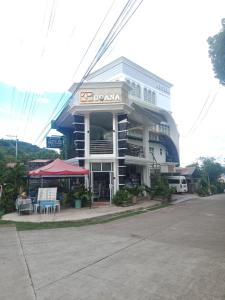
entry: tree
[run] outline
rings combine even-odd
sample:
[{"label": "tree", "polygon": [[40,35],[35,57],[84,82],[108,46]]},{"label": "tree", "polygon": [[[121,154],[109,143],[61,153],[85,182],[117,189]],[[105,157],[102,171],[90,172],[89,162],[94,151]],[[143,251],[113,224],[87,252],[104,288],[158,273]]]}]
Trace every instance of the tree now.
[{"label": "tree", "polygon": [[224,186],[219,180],[222,174],[225,173],[225,169],[220,163],[216,162],[216,159],[212,157],[202,157],[198,159],[200,160],[199,161],[201,176],[201,187],[204,191],[204,194],[223,192],[224,188]]},{"label": "tree", "polygon": [[2,169],[0,171],[0,183],[3,187],[3,191],[2,196],[0,200],[0,211],[2,211],[6,213],[15,210],[15,201],[19,193],[26,188],[26,172],[25,167],[23,164],[17,163],[13,168],[5,166],[2,165]]},{"label": "tree", "polygon": [[211,60],[213,66],[213,70],[215,74],[215,77],[219,79],[220,83],[225,86],[225,19],[222,19],[222,30],[217,34],[213,36],[208,38],[209,50],[209,56]]},{"label": "tree", "polygon": [[198,160],[200,160],[200,168],[203,174],[205,174],[208,176],[211,183],[216,183],[217,181],[220,177],[225,171],[225,169],[220,163],[216,162],[216,159],[211,157],[202,157]]}]

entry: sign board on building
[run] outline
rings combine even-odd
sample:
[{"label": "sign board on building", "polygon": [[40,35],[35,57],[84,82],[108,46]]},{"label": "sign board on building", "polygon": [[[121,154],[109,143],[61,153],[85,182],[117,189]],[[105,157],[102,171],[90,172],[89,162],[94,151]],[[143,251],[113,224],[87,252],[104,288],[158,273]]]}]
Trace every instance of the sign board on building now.
[{"label": "sign board on building", "polygon": [[102,93],[104,92],[99,93],[95,93],[91,91],[81,91],[80,94],[80,104],[99,104],[116,103],[121,102],[121,98],[119,94],[117,93]]},{"label": "sign board on building", "polygon": [[47,137],[46,140],[47,148],[63,148],[63,143],[64,139],[63,136],[49,136],[51,137]]}]

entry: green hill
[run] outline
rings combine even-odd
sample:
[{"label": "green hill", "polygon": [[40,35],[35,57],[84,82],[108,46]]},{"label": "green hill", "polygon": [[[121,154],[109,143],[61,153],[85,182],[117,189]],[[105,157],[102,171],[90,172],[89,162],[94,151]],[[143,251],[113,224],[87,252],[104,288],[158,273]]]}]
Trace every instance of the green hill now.
[{"label": "green hill", "polygon": [[[58,157],[59,157],[59,155],[56,151],[38,147],[39,146],[33,145],[32,144],[25,142],[19,141],[17,142],[18,156],[18,161],[25,162],[29,160],[38,159],[54,159]],[[16,160],[16,144],[15,140],[0,139],[0,161],[3,160],[7,162],[15,162]]]}]

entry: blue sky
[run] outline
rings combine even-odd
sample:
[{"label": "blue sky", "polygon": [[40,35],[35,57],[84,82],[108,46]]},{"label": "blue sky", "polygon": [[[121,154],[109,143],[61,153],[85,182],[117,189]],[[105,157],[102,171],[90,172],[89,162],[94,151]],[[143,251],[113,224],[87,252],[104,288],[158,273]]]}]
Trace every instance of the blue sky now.
[{"label": "blue sky", "polygon": [[[17,135],[18,139],[34,143],[49,119],[60,95],[70,87],[73,82],[80,80],[93,58],[96,52],[118,15],[126,0],[84,0],[80,1],[68,0],[9,0],[0,2],[0,33],[1,39],[0,64],[0,138],[6,138],[6,135]],[[180,150],[181,164],[185,165],[193,162],[200,156],[213,156],[223,160],[225,153],[225,144],[223,120],[225,108],[225,88],[220,86],[214,76],[208,53],[207,37],[217,33],[221,28],[221,19],[225,17],[225,0],[172,0],[168,1],[164,0],[150,1],[144,0],[142,4],[110,48],[99,62],[96,69],[119,57],[124,56],[173,84],[171,99],[172,112],[180,133]],[[84,61],[79,65],[82,57],[110,6],[111,11],[93,43]],[[205,102],[207,102],[200,118],[196,120]]]},{"label": "blue sky", "polygon": [[[38,138],[42,130],[58,113],[66,101],[70,97],[70,93],[50,92],[39,93],[30,91],[21,90],[15,87],[0,82],[0,121],[1,119],[0,134],[2,138],[10,138],[6,135],[18,136],[19,140],[29,142],[35,144],[37,143],[45,146],[45,141],[41,144],[42,137]],[[58,107],[56,103],[60,103]]]}]

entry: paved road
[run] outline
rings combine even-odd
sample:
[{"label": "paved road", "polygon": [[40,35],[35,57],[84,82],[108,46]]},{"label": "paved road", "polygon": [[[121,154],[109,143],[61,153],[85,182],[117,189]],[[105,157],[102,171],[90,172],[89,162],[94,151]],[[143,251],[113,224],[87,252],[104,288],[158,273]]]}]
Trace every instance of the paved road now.
[{"label": "paved road", "polygon": [[[18,233],[27,267],[30,273],[30,284],[33,289],[34,297],[39,300],[47,299],[102,300],[119,299],[140,300],[166,300],[170,299],[207,300],[225,300],[225,194],[188,201],[156,211],[118,220],[110,223],[78,228],[57,229],[21,232]],[[23,299],[15,295],[14,299]]]}]

